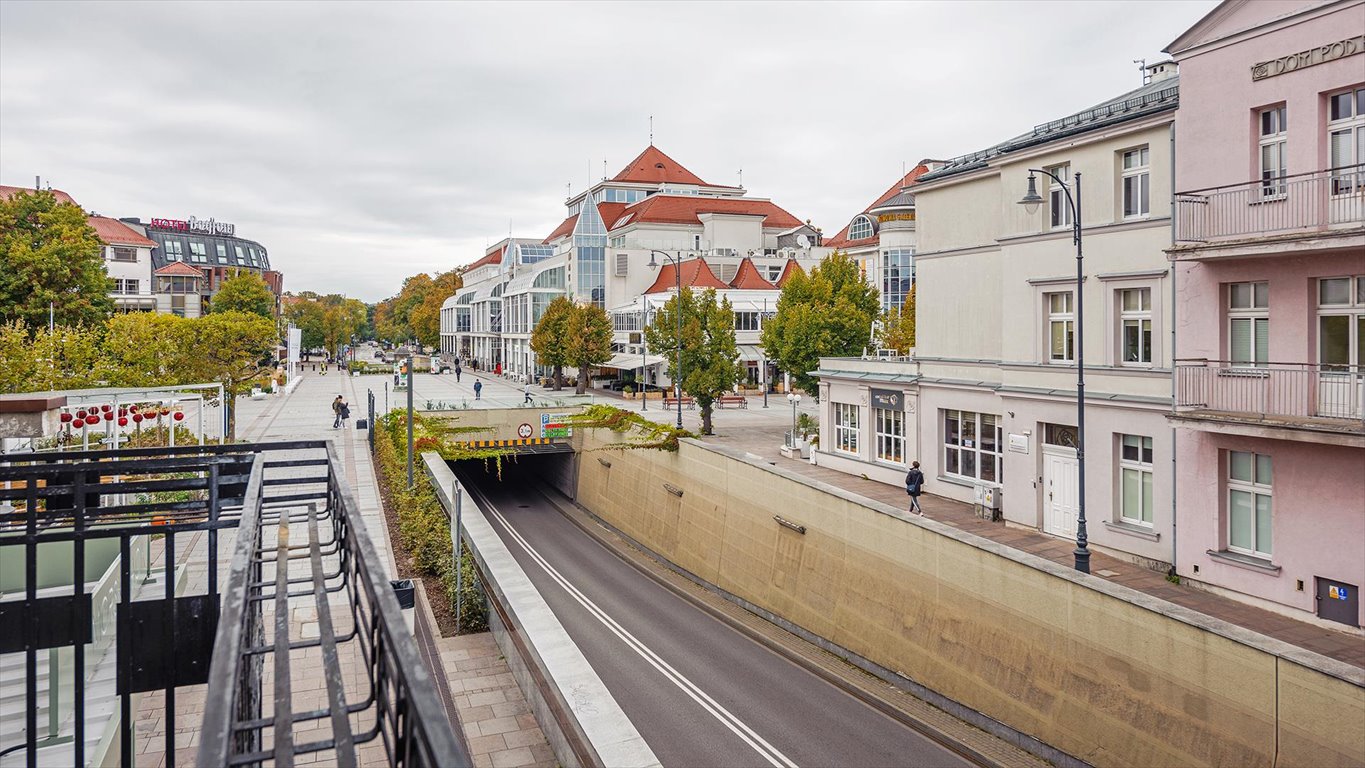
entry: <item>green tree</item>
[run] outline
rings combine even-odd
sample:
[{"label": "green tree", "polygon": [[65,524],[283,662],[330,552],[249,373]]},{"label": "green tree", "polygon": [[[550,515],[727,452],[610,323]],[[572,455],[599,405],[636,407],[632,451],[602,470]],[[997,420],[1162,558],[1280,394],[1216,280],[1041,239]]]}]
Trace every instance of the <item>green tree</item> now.
[{"label": "green tree", "polygon": [[31,326],[15,319],[0,326],[0,393],[13,393],[97,387],[107,385],[108,367],[97,329],[83,326],[56,326],[50,333],[47,325]]},{"label": "green tree", "polygon": [[764,325],[761,338],[767,355],[789,374],[794,384],[818,398],[817,381],[806,373],[817,368],[821,357],[849,357],[861,355],[870,339],[873,320],[879,316],[879,301],[876,289],[864,280],[856,263],[845,254],[835,252],[807,275],[795,272],[781,292],[775,316]]},{"label": "green tree", "polygon": [[97,325],[109,317],[115,307],[109,294],[113,284],[106,273],[101,242],[83,210],[74,204],[59,202],[51,191],[20,192],[0,202],[0,316],[7,320],[22,320],[31,328],[46,327],[51,303],[56,325]]},{"label": "green tree", "polygon": [[879,346],[884,349],[893,349],[902,355],[908,354],[915,346],[915,292],[916,288],[913,284],[903,307],[889,309],[882,314],[877,335]]},{"label": "green tree", "polygon": [[569,363],[569,347],[567,334],[569,321],[575,310],[574,302],[561,295],[550,302],[533,330],[530,343],[540,365],[552,367],[553,371],[554,390],[561,390],[563,383],[563,367]]},{"label": "green tree", "polygon": [[301,345],[303,349],[315,349],[323,347],[325,343],[324,326],[324,308],[316,298],[308,298],[301,295],[294,300],[289,302],[284,311],[284,317],[301,331]]},{"label": "green tree", "polygon": [[440,311],[442,304],[463,286],[462,276],[457,269],[440,274],[435,278],[420,304],[414,306],[409,312],[409,325],[419,342],[430,347],[438,347],[440,342]]},{"label": "green tree", "polygon": [[322,330],[324,345],[333,356],[338,356],[343,345],[349,343],[350,339],[357,334],[364,324],[366,315],[365,305],[357,299],[353,299],[337,294],[331,294],[321,298],[318,303],[322,306]]},{"label": "green tree", "polygon": [[270,360],[279,340],[276,325],[268,319],[253,314],[238,312],[212,313],[195,320],[191,323],[190,348],[196,350],[193,368],[193,379],[221,383],[224,389],[228,440],[235,439],[235,399],[249,390],[252,382],[262,374],[271,370]]},{"label": "green tree", "polygon": [[[735,337],[733,310],[727,298],[718,303],[715,289],[707,289],[698,296],[688,287],[683,287],[681,294],[670,299],[655,316],[654,322],[645,329],[645,338],[650,351],[669,360],[668,374],[673,381],[679,382],[683,391],[694,397],[701,411],[701,435],[713,435],[712,414],[714,402],[721,394],[732,390],[740,379],[742,372]],[[675,351],[678,347],[678,312],[682,315],[681,352],[682,377],[677,374]]]},{"label": "green tree", "polygon": [[173,315],[157,313],[116,314],[109,322],[104,344],[104,350],[111,385],[127,387],[146,387],[193,383],[194,359],[198,352],[192,344],[193,326],[197,321]]},{"label": "green tree", "polygon": [[567,363],[578,368],[577,394],[583,394],[586,390],[591,368],[607,362],[612,356],[613,324],[604,309],[594,304],[576,305],[566,324]]},{"label": "green tree", "polygon": [[212,313],[233,312],[245,312],[273,319],[275,315],[275,297],[265,282],[255,273],[245,270],[237,270],[232,276],[222,283],[218,291],[212,298],[211,309]]}]

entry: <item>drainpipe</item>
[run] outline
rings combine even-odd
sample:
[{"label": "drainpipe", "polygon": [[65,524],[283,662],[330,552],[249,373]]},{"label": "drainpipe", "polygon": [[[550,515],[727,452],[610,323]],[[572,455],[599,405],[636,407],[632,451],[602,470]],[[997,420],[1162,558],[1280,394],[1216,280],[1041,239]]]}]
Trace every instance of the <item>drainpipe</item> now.
[{"label": "drainpipe", "polygon": [[[1178,576],[1177,553],[1177,498],[1177,444],[1176,429],[1171,427],[1171,488],[1172,492],[1171,507],[1172,518],[1171,533],[1172,560],[1168,575]],[[1171,407],[1173,411],[1177,393],[1176,386],[1177,333],[1176,318],[1176,290],[1177,268],[1176,263],[1171,261],[1171,275],[1170,310],[1168,314],[1171,328],[1170,332],[1171,348],[1170,352],[1171,368]],[[1176,180],[1176,140],[1174,117],[1169,130],[1170,136],[1170,169],[1171,187],[1170,216],[1171,244],[1175,244],[1177,215],[1175,198]]]}]

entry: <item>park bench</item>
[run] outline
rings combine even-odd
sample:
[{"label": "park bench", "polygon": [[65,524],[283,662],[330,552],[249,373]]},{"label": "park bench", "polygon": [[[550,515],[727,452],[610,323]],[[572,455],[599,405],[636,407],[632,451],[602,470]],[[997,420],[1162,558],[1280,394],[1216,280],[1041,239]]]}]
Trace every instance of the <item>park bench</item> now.
[{"label": "park bench", "polygon": [[735,405],[741,408],[747,408],[748,401],[744,396],[736,394],[727,394],[719,396],[716,400],[719,407],[723,408],[727,405]]},{"label": "park bench", "polygon": [[[683,396],[681,399],[682,404],[686,406],[689,410],[695,408],[695,399],[691,396]],[[678,406],[679,399],[665,395],[664,402],[666,408]]]}]

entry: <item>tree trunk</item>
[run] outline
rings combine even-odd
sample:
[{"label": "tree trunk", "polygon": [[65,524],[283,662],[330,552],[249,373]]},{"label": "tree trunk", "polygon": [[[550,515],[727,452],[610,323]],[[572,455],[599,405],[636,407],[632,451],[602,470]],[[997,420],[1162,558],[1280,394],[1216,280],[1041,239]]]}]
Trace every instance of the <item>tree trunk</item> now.
[{"label": "tree trunk", "polygon": [[578,379],[576,389],[576,394],[584,394],[587,388],[589,367],[587,366],[580,366],[579,369]]},{"label": "tree trunk", "polygon": [[225,392],[223,397],[227,421],[225,442],[235,442],[235,426],[236,408],[235,397]]},{"label": "tree trunk", "polygon": [[555,365],[553,371],[553,377],[554,383],[552,388],[556,391],[560,391],[563,387],[563,369],[562,365]]},{"label": "tree trunk", "polygon": [[701,434],[708,436],[713,435],[712,422],[713,405],[710,401],[703,404],[699,403],[700,407],[701,425]]}]

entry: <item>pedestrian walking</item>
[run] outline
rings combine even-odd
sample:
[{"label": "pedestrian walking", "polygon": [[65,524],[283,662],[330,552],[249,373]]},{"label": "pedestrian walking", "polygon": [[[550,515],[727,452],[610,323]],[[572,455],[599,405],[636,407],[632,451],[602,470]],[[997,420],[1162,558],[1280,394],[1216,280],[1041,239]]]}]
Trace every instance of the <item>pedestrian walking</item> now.
[{"label": "pedestrian walking", "polygon": [[921,493],[924,480],[924,475],[920,468],[919,461],[913,461],[905,479],[907,493],[910,497],[910,512],[923,516],[923,512],[919,502],[919,497]]},{"label": "pedestrian walking", "polygon": [[483,386],[481,381],[476,381],[473,386],[473,388],[475,395],[475,399],[477,400],[481,399],[481,394]]},{"label": "pedestrian walking", "polygon": [[530,388],[529,382],[525,383],[523,388],[524,394],[524,404],[528,405],[533,404]]},{"label": "pedestrian walking", "polygon": [[344,429],[347,421],[350,418],[349,405],[343,400],[340,406],[339,412],[340,422],[339,426]]},{"label": "pedestrian walking", "polygon": [[342,408],[345,406],[342,395],[337,395],[332,404],[332,409],[334,413],[334,421],[333,428],[336,429],[341,427],[342,415]]},{"label": "pedestrian walking", "polygon": [[458,384],[460,382],[462,370],[458,362],[457,363],[454,369],[454,374],[456,378]]}]

